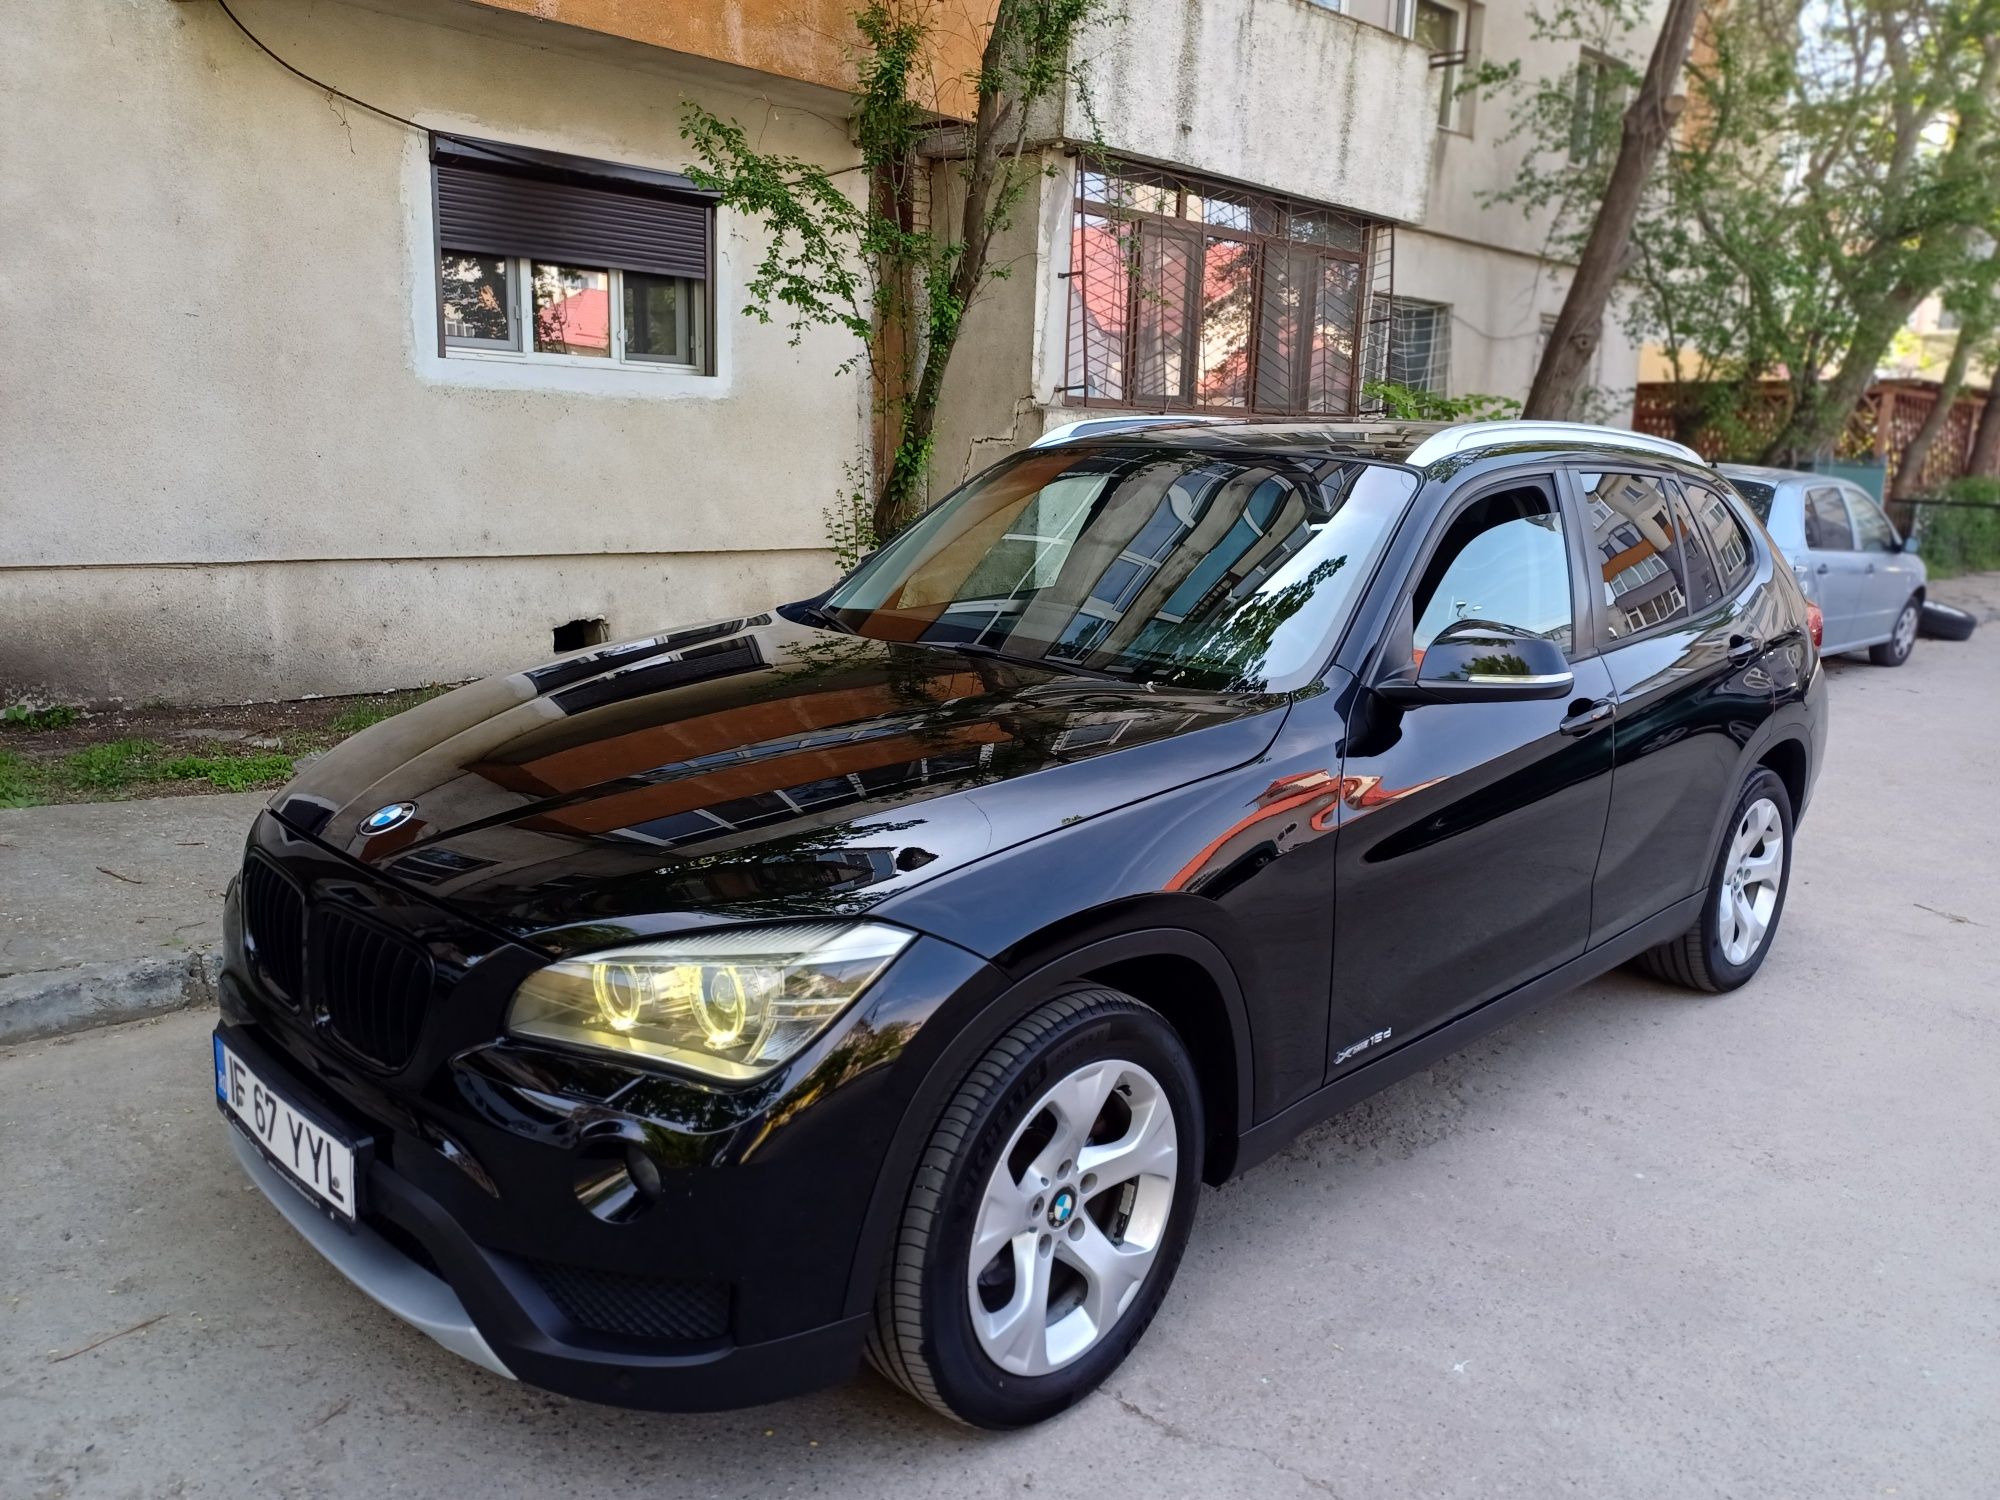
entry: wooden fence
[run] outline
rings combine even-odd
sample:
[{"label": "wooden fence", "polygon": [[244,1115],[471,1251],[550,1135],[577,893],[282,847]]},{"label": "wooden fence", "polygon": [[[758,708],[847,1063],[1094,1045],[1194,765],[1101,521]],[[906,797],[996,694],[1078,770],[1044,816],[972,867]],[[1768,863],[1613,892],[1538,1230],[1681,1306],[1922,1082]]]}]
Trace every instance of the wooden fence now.
[{"label": "wooden fence", "polygon": [[[1752,459],[1778,430],[1790,409],[1790,393],[1781,382],[1762,382],[1729,418],[1719,421],[1705,417],[1704,387],[1660,383],[1640,383],[1635,392],[1633,429],[1687,442],[1713,461]],[[1905,450],[1938,402],[1936,381],[1898,380],[1879,382],[1868,390],[1837,441],[1834,457],[1843,462],[1880,463],[1891,482]],[[1974,436],[1987,399],[1986,393],[1964,393],[1955,402],[1946,426],[1928,454],[1915,494],[1935,493],[1943,484],[1966,473]]]}]

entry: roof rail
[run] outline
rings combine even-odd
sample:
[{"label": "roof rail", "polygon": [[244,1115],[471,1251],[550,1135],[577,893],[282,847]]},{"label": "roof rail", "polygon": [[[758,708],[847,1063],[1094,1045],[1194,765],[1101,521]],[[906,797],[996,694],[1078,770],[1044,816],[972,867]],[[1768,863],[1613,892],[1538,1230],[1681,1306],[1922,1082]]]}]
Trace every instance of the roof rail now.
[{"label": "roof rail", "polygon": [[1050,430],[1030,444],[1029,448],[1045,448],[1071,441],[1152,427],[1228,423],[1240,420],[1227,417],[1181,414],[1177,415],[1139,415],[1092,418],[1071,422]]},{"label": "roof rail", "polygon": [[1676,441],[1624,429],[1562,421],[1509,419],[1454,425],[1431,435],[1409,454],[1407,462],[1418,467],[1470,448],[1495,444],[1573,441],[1674,457],[1698,463],[1706,462],[1696,450]]}]

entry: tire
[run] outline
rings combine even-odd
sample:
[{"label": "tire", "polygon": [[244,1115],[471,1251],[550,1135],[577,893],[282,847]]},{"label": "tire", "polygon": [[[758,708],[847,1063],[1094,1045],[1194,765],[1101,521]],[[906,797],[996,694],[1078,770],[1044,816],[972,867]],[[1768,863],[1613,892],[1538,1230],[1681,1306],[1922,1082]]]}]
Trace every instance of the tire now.
[{"label": "tire", "polygon": [[[1783,781],[1771,770],[1760,767],[1748,778],[1733,807],[1718,856],[1704,891],[1699,916],[1686,932],[1641,954],[1638,963],[1651,976],[1691,989],[1713,993],[1730,991],[1747,982],[1760,968],[1774,941],[1788,892],[1793,840],[1793,808]],[[1733,922],[1726,932],[1723,921],[1725,895],[1735,891],[1734,877],[1745,857],[1761,846],[1768,848],[1768,838],[1745,843],[1746,831],[1752,826],[1752,810],[1768,803],[1779,839],[1775,886],[1754,945],[1747,949],[1732,939],[1742,934]],[[1752,885],[1751,905],[1762,908],[1761,885]]]},{"label": "tire", "polygon": [[1965,641],[1972,636],[1979,618],[1971,612],[1927,600],[1923,605],[1919,622],[1919,632],[1923,637],[1951,641]]},{"label": "tire", "polygon": [[[1062,993],[1017,1022],[976,1064],[942,1112],[920,1160],[878,1293],[866,1353],[877,1370],[935,1411],[970,1425],[1003,1431],[1046,1420],[1083,1398],[1115,1369],[1147,1328],[1173,1279],[1191,1228],[1201,1176],[1204,1126],[1197,1078],[1180,1037],[1158,1013],[1119,991],[1091,986]],[[1059,1099],[1086,1113],[1098,1097],[1095,1131],[1066,1122]],[[973,1266],[975,1229],[992,1252],[982,1267]],[[1111,1184],[1110,1173],[1154,1168]],[[1105,1170],[1107,1182],[1084,1170],[1094,1160]]]},{"label": "tire", "polygon": [[1876,665],[1893,667],[1902,665],[1909,657],[1916,641],[1924,603],[1920,595],[1911,595],[1898,615],[1891,638],[1870,648],[1870,660]]}]

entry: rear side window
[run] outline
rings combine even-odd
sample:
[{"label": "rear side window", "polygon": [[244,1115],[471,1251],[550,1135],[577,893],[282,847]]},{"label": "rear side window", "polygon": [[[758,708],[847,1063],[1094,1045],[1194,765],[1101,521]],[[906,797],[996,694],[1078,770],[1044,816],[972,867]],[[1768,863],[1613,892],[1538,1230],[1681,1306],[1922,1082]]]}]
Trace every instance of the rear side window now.
[{"label": "rear side window", "polygon": [[1600,570],[1608,640],[1618,641],[1687,614],[1686,576],[1673,500],[1664,481],[1654,476],[1629,473],[1585,472],[1578,475],[1592,524],[1592,553]]},{"label": "rear side window", "polygon": [[1804,509],[1804,524],[1806,545],[1817,550],[1854,551],[1854,541],[1845,506],[1838,490],[1831,487],[1817,487],[1807,490]]},{"label": "rear side window", "polygon": [[1684,487],[1696,530],[1706,539],[1707,548],[1717,567],[1723,594],[1733,594],[1747,580],[1752,568],[1749,539],[1738,517],[1719,493],[1702,485],[1686,483]]},{"label": "rear side window", "polygon": [[1733,487],[1749,506],[1760,521],[1769,524],[1775,497],[1775,487],[1769,484],[1740,478],[1732,480]]}]

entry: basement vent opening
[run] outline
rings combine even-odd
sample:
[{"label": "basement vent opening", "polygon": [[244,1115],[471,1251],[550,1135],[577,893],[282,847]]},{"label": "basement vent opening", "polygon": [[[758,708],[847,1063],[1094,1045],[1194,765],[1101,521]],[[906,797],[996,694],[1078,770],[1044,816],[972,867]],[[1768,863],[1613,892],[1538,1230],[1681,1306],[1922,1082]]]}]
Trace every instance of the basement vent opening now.
[{"label": "basement vent opening", "polygon": [[553,631],[553,650],[559,653],[573,651],[607,642],[609,638],[608,623],[602,618],[573,620],[556,626]]}]

